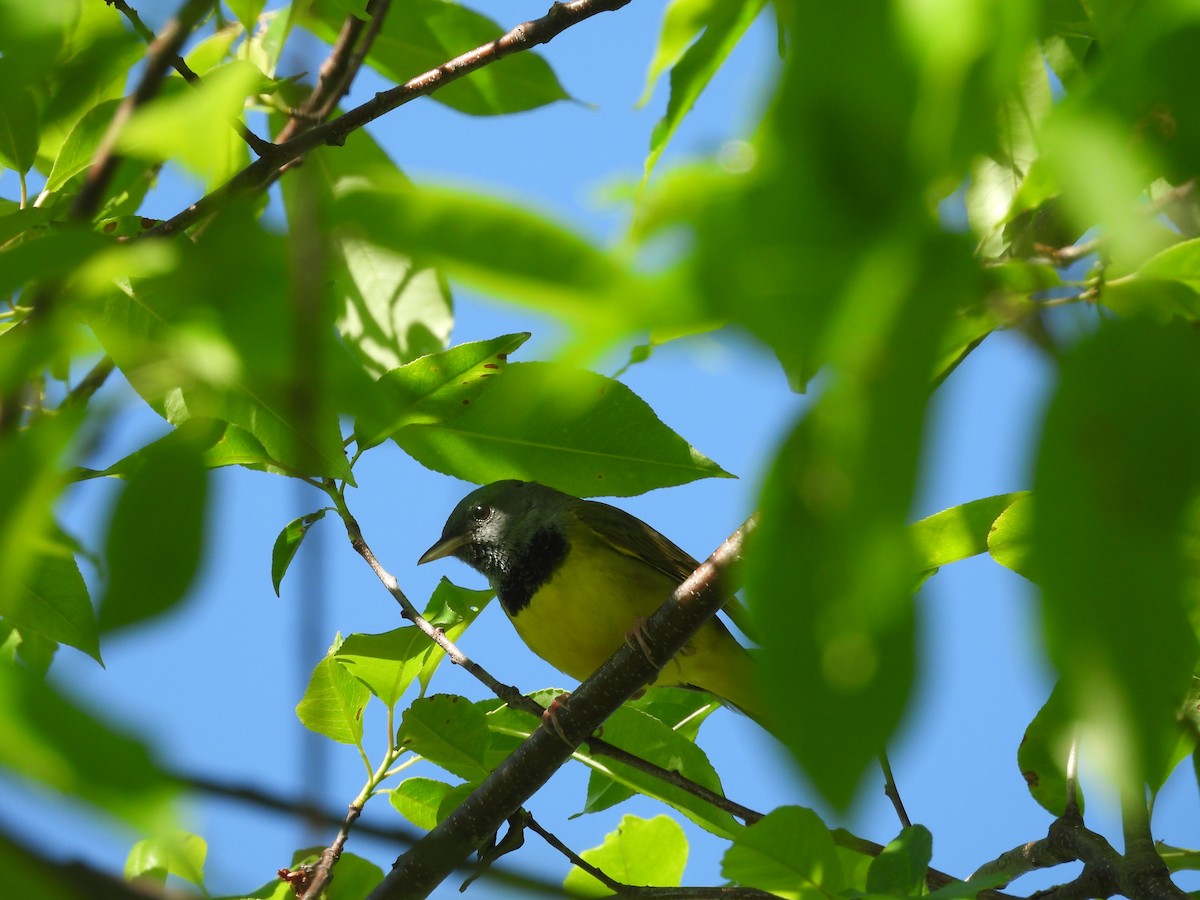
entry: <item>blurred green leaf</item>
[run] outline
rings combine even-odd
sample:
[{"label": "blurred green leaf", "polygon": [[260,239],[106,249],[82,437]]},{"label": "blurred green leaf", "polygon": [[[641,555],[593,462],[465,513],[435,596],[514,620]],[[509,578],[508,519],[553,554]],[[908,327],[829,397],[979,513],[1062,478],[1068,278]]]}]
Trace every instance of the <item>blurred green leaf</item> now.
[{"label": "blurred green leaf", "polygon": [[1033,520],[1033,551],[1042,590],[1042,612],[1048,651],[1060,674],[1071,712],[1102,735],[1115,767],[1111,774],[1132,791],[1160,773],[1178,742],[1177,707],[1187,693],[1200,651],[1187,611],[1191,603],[1182,538],[1191,521],[1188,512],[1200,486],[1195,461],[1200,455],[1200,339],[1189,326],[1155,326],[1141,319],[1110,323],[1079,343],[1063,361],[1059,385],[1046,415],[1035,475],[1037,514]]},{"label": "blurred green leaf", "polygon": [[336,660],[389,707],[394,707],[427,662],[432,652],[439,648],[416,626],[409,625],[381,634],[349,634],[335,655]]},{"label": "blurred green leaf", "polygon": [[424,830],[430,830],[439,823],[438,810],[451,789],[450,784],[423,777],[412,777],[404,780],[390,792],[391,803],[396,810],[415,826]]},{"label": "blurred green leaf", "polygon": [[[682,828],[668,816],[660,815],[648,820],[626,814],[613,832],[608,832],[601,846],[580,852],[581,857],[613,879],[624,884],[651,887],[680,886],[688,854],[688,842]],[[572,897],[589,897],[612,896],[612,890],[578,867],[572,867],[563,883],[564,890]],[[652,847],[654,852],[645,852]]]},{"label": "blurred green leaf", "polygon": [[374,446],[406,425],[447,423],[460,416],[485,389],[489,379],[507,365],[507,357],[529,338],[528,332],[501,336],[490,340],[461,344],[444,351],[430,354],[384,374],[375,384],[372,404],[367,415],[355,425],[355,436],[361,448]]},{"label": "blurred green leaf", "polygon": [[42,784],[68,797],[80,800],[134,825],[153,831],[166,827],[176,789],[139,740],[118,731],[65,697],[46,681],[16,665],[0,664],[0,765],[17,776]]},{"label": "blurred green leaf", "polygon": [[175,89],[164,90],[159,97],[137,110],[119,134],[117,147],[124,153],[143,159],[178,162],[211,183],[220,183],[236,172],[242,161],[241,153],[231,154],[231,140],[232,123],[241,119],[246,99],[263,88],[263,75],[254,65],[241,60],[233,60],[208,73],[196,87],[190,86],[180,80],[169,82]]},{"label": "blurred green leaf", "polygon": [[909,531],[923,571],[928,571],[987,551],[989,535],[995,521],[1017,500],[1027,494],[1011,493],[984,498],[949,508],[912,524]]},{"label": "blurred green leaf", "polygon": [[272,585],[278,597],[280,593],[280,584],[310,527],[320,520],[331,508],[326,507],[297,518],[288,523],[277,537],[272,549],[271,568]]},{"label": "blurred green leaf", "polygon": [[113,99],[100,104],[88,111],[74,126],[56,157],[44,189],[49,192],[58,191],[72,178],[89,167],[100,143],[110,126],[121,100]]},{"label": "blurred green leaf", "polygon": [[370,697],[368,689],[337,660],[335,655],[342,643],[340,635],[327,654],[315,667],[303,697],[296,708],[297,715],[304,726],[337,742],[361,745],[363,731],[362,712]]},{"label": "blurred green leaf", "polygon": [[38,123],[39,113],[37,105],[23,72],[9,59],[0,56],[0,163],[22,174],[28,172],[35,162],[39,141]]},{"label": "blurred green leaf", "polygon": [[252,32],[256,28],[258,17],[262,14],[265,4],[265,0],[224,0],[225,4],[236,16],[247,32]]},{"label": "blurred green leaf", "polygon": [[165,882],[168,875],[174,875],[203,888],[203,872],[207,851],[207,844],[200,836],[182,831],[175,830],[159,836],[138,841],[131,849],[125,862],[124,873],[126,880],[149,878],[160,883]]},{"label": "blurred green leaf", "polygon": [[[1032,798],[1056,818],[1064,814],[1067,797],[1067,770],[1072,741],[1079,738],[1079,730],[1067,697],[1060,686],[1056,686],[1047,700],[1027,728],[1017,751],[1017,762]],[[1084,798],[1082,788],[1077,781],[1075,789],[1079,810],[1084,811]]]},{"label": "blurred green leaf", "polygon": [[742,885],[762,889],[787,898],[827,898],[839,894],[845,881],[830,831],[813,811],[801,807],[785,806],[774,810],[754,825],[738,830],[722,861],[722,876]]},{"label": "blurred green leaf", "polygon": [[932,852],[933,838],[928,829],[920,825],[905,827],[898,836],[886,845],[881,853],[870,864],[867,879],[867,892],[874,894],[905,897],[917,897],[925,893],[925,879]]},{"label": "blurred green leaf", "polygon": [[204,529],[207,501],[207,471],[202,457],[203,447],[189,439],[190,435],[177,433],[175,440],[160,441],[149,447],[138,468],[130,472],[112,511],[105,556],[109,578],[98,615],[102,631],[122,627],[164,614],[182,600],[199,568],[205,543]]},{"label": "blurred green leaf", "polygon": [[507,478],[539,481],[577,496],[625,496],[708,477],[730,477],[723,469],[693,448],[660,421],[649,406],[622,383],[588,371],[550,363],[511,364],[459,417],[445,424],[413,425],[396,432],[393,439],[419,462],[428,467],[479,484]]},{"label": "blurred green leaf", "polygon": [[[459,4],[442,0],[410,0],[389,11],[367,57],[367,63],[388,79],[400,84],[440,65],[467,51],[496,40],[505,30],[490,19]],[[469,115],[497,115],[527,110],[569,98],[546,61],[536,53],[522,52],[504,58],[440,89],[430,98]],[[319,0],[308,7],[301,23],[332,44],[341,26],[346,10],[334,0]]]},{"label": "blurred green leaf", "polygon": [[74,647],[101,662],[97,621],[86,585],[70,548],[56,544],[45,550],[33,561],[24,581],[23,590],[18,590],[14,597],[0,596],[0,616],[26,633],[34,633],[47,639]]},{"label": "blurred green leaf", "polygon": [[464,698],[452,695],[440,694],[415,700],[405,711],[397,735],[397,745],[420,755],[431,762],[468,781],[480,779],[489,773],[483,762],[491,739],[484,712]]}]

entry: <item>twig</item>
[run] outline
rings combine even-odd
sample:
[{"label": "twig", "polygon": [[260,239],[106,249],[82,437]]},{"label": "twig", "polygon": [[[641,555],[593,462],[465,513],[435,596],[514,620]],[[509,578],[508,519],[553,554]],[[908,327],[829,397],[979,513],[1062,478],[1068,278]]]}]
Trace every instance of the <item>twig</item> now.
[{"label": "twig", "polygon": [[880,751],[879,758],[885,781],[884,790],[885,794],[890,800],[901,823],[904,828],[910,828],[912,824],[904,806],[898,790],[886,751]]},{"label": "twig", "polygon": [[[105,2],[119,10],[130,22],[135,32],[149,44],[153,43],[155,39],[154,33],[140,18],[137,12],[123,0],[105,0]],[[244,142],[259,156],[271,148],[271,144],[258,137],[241,120],[234,120],[231,124]],[[177,54],[170,59],[170,64],[189,84],[198,85],[201,78],[190,68],[182,57]]]},{"label": "twig", "polygon": [[80,191],[71,206],[70,216],[77,220],[88,220],[99,208],[104,193],[120,161],[115,146],[118,135],[135,110],[156,95],[174,58],[196,25],[212,5],[213,0],[186,0],[178,13],[148,46],[145,70],[135,90],[122,101],[97,149]]},{"label": "twig", "polygon": [[85,404],[105,382],[115,368],[115,364],[110,356],[105,355],[97,362],[84,378],[69,391],[62,403],[62,408],[69,408]]},{"label": "twig", "polygon": [[664,898],[675,898],[681,900],[704,898],[771,898],[775,895],[753,888],[724,886],[708,887],[652,887],[628,885],[613,879],[600,869],[583,859],[552,833],[545,829],[527,811],[521,810],[524,824],[541,837],[552,847],[563,855],[574,865],[620,896]]},{"label": "twig", "polygon": [[398,86],[375,95],[372,99],[337,118],[303,132],[286,142],[274,145],[271,151],[245,168],[222,186],[168,220],[145,232],[145,236],[170,236],[216,212],[233,196],[260,190],[270,183],[279,169],[321,145],[342,145],[349,134],[381,116],[418,97],[427,95],[477,70],[515,53],[524,51],[551,40],[566,29],[599,13],[618,10],[631,0],[571,0],[565,3],[555,3],[547,15],[518,25],[500,37],[465,53]]},{"label": "twig", "polygon": [[366,11],[370,18],[369,25],[356,16],[348,15],[326,59],[319,68],[317,83],[305,101],[291,113],[290,119],[276,136],[276,143],[285,143],[303,131],[326,120],[349,90],[381,28],[390,6],[390,0],[370,0]]}]

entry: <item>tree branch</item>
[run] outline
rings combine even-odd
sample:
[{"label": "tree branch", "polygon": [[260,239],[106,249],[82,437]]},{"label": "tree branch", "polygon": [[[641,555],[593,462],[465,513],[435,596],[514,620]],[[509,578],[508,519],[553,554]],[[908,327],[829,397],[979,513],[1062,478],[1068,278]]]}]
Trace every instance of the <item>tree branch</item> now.
[{"label": "tree branch", "polygon": [[374,98],[337,118],[303,132],[286,142],[274,145],[270,152],[248,166],[219,188],[167,221],[146,232],[148,236],[170,236],[215,213],[234,196],[258,191],[269,185],[280,169],[314,149],[324,145],[342,145],[349,134],[381,116],[418,97],[427,95],[477,70],[515,53],[524,51],[551,40],[566,29],[599,13],[618,10],[631,0],[571,0],[565,3],[556,3],[544,17],[518,25],[505,34],[389,90],[376,94]]}]

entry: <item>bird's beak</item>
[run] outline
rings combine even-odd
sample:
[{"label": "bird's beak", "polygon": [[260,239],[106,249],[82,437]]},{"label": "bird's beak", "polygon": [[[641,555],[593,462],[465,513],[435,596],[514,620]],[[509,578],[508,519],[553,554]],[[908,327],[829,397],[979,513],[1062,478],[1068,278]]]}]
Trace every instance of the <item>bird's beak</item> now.
[{"label": "bird's beak", "polygon": [[418,560],[418,565],[450,556],[461,547],[468,542],[468,535],[455,535],[450,537],[444,536],[424,553]]}]

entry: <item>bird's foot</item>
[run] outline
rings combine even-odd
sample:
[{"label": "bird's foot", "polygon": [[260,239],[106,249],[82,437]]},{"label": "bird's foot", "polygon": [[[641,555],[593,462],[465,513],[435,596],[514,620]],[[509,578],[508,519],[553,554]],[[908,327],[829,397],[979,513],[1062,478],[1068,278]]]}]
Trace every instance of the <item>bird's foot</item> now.
[{"label": "bird's foot", "polygon": [[661,664],[655,657],[649,640],[645,634],[645,626],[648,621],[646,617],[639,617],[626,634],[625,643],[638,649],[646,660],[656,668],[661,668]]},{"label": "bird's foot", "polygon": [[558,719],[558,711],[569,697],[569,693],[564,692],[555,697],[542,713],[542,722],[557,734],[561,740],[573,749],[576,745],[569,740]]}]

